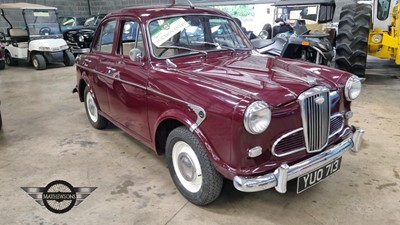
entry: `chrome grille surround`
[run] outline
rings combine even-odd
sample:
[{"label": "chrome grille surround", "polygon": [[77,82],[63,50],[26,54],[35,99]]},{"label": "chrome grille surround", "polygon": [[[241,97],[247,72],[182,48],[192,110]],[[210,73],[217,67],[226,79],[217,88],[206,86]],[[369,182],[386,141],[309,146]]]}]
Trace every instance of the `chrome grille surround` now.
[{"label": "chrome grille surround", "polygon": [[[280,147],[279,145],[283,142],[287,141],[285,139],[290,136],[295,135],[300,132],[303,133],[303,128],[299,128],[295,130],[294,130],[283,135],[276,140],[273,145],[271,151],[274,156],[278,157],[282,157],[298,152],[302,151],[306,149],[305,146],[300,145],[294,149],[286,149],[289,150],[283,153],[279,153]],[[293,146],[294,145],[298,143],[289,143],[289,145]],[[304,138],[303,134],[302,137],[303,138]]]},{"label": "chrome grille surround", "polygon": [[[304,140],[300,143],[298,142],[294,143],[290,143],[291,140],[286,139],[294,135],[300,135],[299,133],[301,132],[301,137],[304,139],[304,133],[303,128],[299,128],[284,134],[276,140],[272,146],[272,154],[277,157],[282,157],[299,152],[306,149],[305,145],[300,144],[305,142],[304,141]],[[330,133],[329,138],[330,138],[344,130],[344,115],[341,113],[336,113],[330,117]],[[297,146],[293,148],[283,149],[283,148],[287,146]],[[333,129],[331,128],[334,127],[338,127],[340,128]],[[283,143],[282,145],[282,142],[290,142],[288,143]],[[297,138],[296,141],[298,141]]]},{"label": "chrome grille surround", "polygon": [[[321,151],[328,143],[330,124],[331,105],[329,88],[321,86],[316,86],[304,92],[298,97],[298,101],[300,105],[301,109],[301,115],[306,147],[307,152],[310,153]],[[321,103],[320,99],[321,97],[325,100]]]}]

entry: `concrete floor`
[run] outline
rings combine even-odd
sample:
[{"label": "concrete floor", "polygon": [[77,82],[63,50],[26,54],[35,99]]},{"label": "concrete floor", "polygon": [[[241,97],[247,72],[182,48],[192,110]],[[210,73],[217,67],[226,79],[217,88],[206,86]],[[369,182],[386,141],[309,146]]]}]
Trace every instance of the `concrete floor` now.
[{"label": "concrete floor", "polygon": [[[0,133],[0,224],[171,224],[364,224],[400,224],[400,218],[400,122],[400,89],[399,66],[394,66],[388,61],[373,60],[369,64],[369,70],[362,95],[353,105],[354,116],[353,123],[366,129],[363,143],[364,149],[358,154],[345,153],[341,170],[327,180],[298,196],[293,189],[283,195],[271,190],[255,193],[242,193],[234,189],[231,183],[227,183],[220,198],[212,206],[198,207],[189,203],[179,194],[170,178],[164,158],[160,157],[114,126],[100,131],[92,128],[85,115],[84,106],[71,91],[75,84],[75,69],[57,65],[44,71],[36,71],[31,66],[9,67],[0,72],[0,86],[1,110],[4,122],[3,129]],[[19,187],[45,187],[50,181],[64,179],[76,187],[98,187],[83,203],[64,214],[55,214],[40,206]]]}]

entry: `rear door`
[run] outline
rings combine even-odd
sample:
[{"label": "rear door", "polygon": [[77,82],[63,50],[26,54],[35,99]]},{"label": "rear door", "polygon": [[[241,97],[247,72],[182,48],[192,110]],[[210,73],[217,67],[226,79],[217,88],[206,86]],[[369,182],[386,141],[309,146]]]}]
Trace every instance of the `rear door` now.
[{"label": "rear door", "polygon": [[112,58],[115,57],[115,48],[114,39],[117,28],[117,19],[110,19],[101,24],[100,31],[98,37],[93,45],[91,62],[92,68],[95,68],[95,73],[93,77],[92,88],[95,94],[96,99],[102,112],[110,116],[110,108],[109,104],[108,93],[112,87],[113,80],[111,74],[114,72],[109,65],[112,61]]}]

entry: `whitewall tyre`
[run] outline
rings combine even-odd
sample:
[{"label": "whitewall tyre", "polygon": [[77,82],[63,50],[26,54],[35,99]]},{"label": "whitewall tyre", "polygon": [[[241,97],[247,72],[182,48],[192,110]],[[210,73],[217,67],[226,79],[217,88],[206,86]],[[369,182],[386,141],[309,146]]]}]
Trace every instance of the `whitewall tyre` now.
[{"label": "whitewall tyre", "polygon": [[84,101],[86,113],[91,125],[97,129],[101,129],[105,128],[109,121],[98,113],[98,109],[93,97],[88,86],[86,86],[84,92]]},{"label": "whitewall tyre", "polygon": [[188,128],[183,126],[175,129],[168,136],[166,147],[166,156],[170,174],[177,188],[185,198],[194,204],[199,205],[205,205],[209,204],[218,198],[222,190],[223,182],[223,178],[216,170],[210,160],[205,149],[202,144],[194,134],[190,132]]}]

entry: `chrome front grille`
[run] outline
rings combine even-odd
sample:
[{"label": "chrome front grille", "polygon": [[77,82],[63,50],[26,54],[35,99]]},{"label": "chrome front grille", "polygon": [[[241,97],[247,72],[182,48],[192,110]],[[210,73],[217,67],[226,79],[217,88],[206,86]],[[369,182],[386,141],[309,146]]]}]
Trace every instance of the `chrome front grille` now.
[{"label": "chrome front grille", "polygon": [[[272,147],[272,154],[277,157],[283,157],[301,151],[306,150],[306,148],[303,128],[299,128],[289,132],[283,135],[277,139],[274,143]],[[338,113],[330,116],[330,132],[329,137],[332,137],[342,131],[344,127],[344,117],[342,113]]]},{"label": "chrome front grille", "polygon": [[299,101],[301,108],[302,123],[303,127],[306,149],[310,153],[319,151],[327,145],[328,140],[329,136],[330,122],[330,107],[329,90],[325,87],[318,86],[308,90],[299,96]]}]

